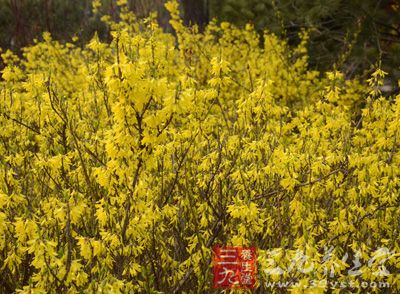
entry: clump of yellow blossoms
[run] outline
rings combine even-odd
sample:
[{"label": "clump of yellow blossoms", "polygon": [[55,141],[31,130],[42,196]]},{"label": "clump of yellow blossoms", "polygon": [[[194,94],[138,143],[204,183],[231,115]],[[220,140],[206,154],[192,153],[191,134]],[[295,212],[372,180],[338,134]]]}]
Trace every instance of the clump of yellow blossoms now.
[{"label": "clump of yellow blossoms", "polygon": [[[378,91],[385,73],[377,70],[366,85],[346,79],[338,72],[323,74],[309,69],[307,62],[307,33],[303,32],[301,44],[295,49],[273,35],[265,33],[262,40],[250,25],[241,30],[227,23],[211,22],[203,34],[184,26],[179,16],[177,2],[167,3],[176,35],[164,33],[153,19],[140,21],[123,9],[120,23],[109,23],[113,30],[111,43],[104,43],[95,37],[83,49],[69,43],[61,44],[45,34],[42,42],[25,49],[21,59],[8,52],[2,55],[4,66],[0,89],[0,293],[193,293],[211,293],[211,248],[213,244],[253,245],[258,248],[260,290],[278,292],[283,289],[265,289],[265,282],[282,279],[298,282],[291,289],[300,293],[306,288],[321,292],[327,291],[330,286],[313,288],[312,281],[336,281],[358,285],[364,281],[388,282],[393,292],[400,290],[399,270],[400,96],[384,99]],[[307,255],[308,272],[287,267],[299,251]],[[357,257],[360,265],[358,275],[348,275]],[[272,267],[284,269],[280,275],[267,270]],[[330,258],[326,259],[325,248],[332,248]]]}]

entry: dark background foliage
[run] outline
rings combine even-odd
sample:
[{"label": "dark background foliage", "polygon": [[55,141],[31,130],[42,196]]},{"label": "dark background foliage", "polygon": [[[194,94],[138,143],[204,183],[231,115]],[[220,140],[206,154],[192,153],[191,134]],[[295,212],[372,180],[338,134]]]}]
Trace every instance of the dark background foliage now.
[{"label": "dark background foliage", "polygon": [[383,68],[391,73],[394,78],[399,78],[400,52],[400,10],[398,1],[382,0],[282,0],[224,0],[215,5],[215,15],[238,24],[243,24],[251,21],[257,29],[262,30],[266,28],[272,32],[288,38],[290,43],[296,42],[298,33],[301,29],[306,28],[311,30],[310,51],[310,61],[311,65],[323,70],[335,67],[345,73],[348,78],[363,73],[381,60]]},{"label": "dark background foliage", "polygon": [[[250,22],[261,32],[266,30],[288,39],[289,43],[295,44],[298,40],[298,33],[305,28],[311,30],[310,48],[310,65],[321,70],[336,68],[342,71],[349,77],[366,74],[371,67],[381,60],[383,69],[390,72],[394,82],[400,75],[400,4],[393,0],[231,0],[180,0],[183,18],[186,24],[198,24],[201,30],[213,17],[221,21],[228,21],[240,26]],[[96,30],[102,38],[107,38],[108,29],[100,20],[101,15],[108,14],[117,20],[118,10],[115,0],[102,0],[102,6],[98,14],[94,15],[91,9],[92,0],[0,0],[0,45],[3,49],[8,48],[15,50],[32,43],[35,38],[40,38],[42,31],[49,31],[55,39],[68,41],[74,36],[78,36],[82,44],[92,37]],[[145,17],[152,11],[157,11],[159,22],[167,30],[171,31],[168,22],[168,14],[164,7],[165,0],[128,0],[129,6],[139,17]]]}]

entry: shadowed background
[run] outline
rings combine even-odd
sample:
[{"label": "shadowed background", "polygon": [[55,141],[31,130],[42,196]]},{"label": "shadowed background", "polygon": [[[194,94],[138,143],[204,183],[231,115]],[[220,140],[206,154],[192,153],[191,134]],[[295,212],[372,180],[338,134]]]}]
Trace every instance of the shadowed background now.
[{"label": "shadowed background", "polygon": [[[389,0],[378,1],[374,0],[257,0],[180,0],[182,16],[186,24],[196,24],[202,29],[211,19],[216,18],[220,21],[228,21],[240,26],[250,22],[261,32],[267,30],[288,39],[289,43],[294,44],[298,43],[298,34],[303,28],[311,30],[311,37],[309,46],[310,54],[310,65],[321,70],[334,68],[342,70],[348,78],[365,73],[381,59],[383,68],[390,73],[393,78],[392,86],[397,87],[395,80],[400,77],[399,67],[400,63],[400,7],[397,1]],[[79,37],[81,44],[85,44],[97,30],[102,40],[107,39],[108,29],[100,20],[102,15],[109,14],[116,20],[118,13],[117,0],[103,0],[98,15],[92,12],[92,0],[0,0],[0,47],[17,51],[22,47],[33,43],[34,38],[40,39],[42,32],[49,31],[55,39],[68,41],[74,36]],[[139,17],[147,17],[151,11],[157,12],[159,22],[166,30],[171,31],[168,14],[164,7],[166,0],[128,0],[129,7]]]}]

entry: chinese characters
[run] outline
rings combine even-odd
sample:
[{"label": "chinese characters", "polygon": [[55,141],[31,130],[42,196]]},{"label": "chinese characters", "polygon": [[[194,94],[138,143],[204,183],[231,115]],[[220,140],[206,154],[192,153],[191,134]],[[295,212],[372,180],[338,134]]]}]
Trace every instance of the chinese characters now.
[{"label": "chinese characters", "polygon": [[242,247],[232,247],[215,245],[213,249],[213,272],[214,276],[213,283],[213,288],[254,288],[256,283],[257,266],[256,249],[255,247],[246,248]]}]

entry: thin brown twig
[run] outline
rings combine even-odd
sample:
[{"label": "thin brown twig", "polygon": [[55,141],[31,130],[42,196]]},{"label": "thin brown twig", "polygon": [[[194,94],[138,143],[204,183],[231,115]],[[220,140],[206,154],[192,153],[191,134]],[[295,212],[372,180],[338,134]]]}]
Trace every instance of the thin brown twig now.
[{"label": "thin brown twig", "polygon": [[[294,186],[294,189],[297,189],[306,186],[312,185],[325,179],[329,177],[334,174],[339,173],[337,172],[342,171],[342,168],[339,168],[332,171],[327,174],[320,177],[314,180],[298,184]],[[263,195],[256,196],[251,199],[251,201],[252,201],[275,195],[285,191],[285,189],[281,188],[276,190],[275,190]]]}]

